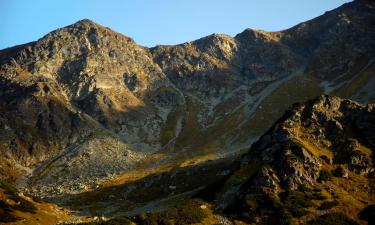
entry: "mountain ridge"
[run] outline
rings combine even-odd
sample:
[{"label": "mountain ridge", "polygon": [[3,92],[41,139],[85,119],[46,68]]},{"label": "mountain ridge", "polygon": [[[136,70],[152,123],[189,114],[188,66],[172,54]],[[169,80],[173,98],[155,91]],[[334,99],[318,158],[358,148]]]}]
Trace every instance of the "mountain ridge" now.
[{"label": "mountain ridge", "polygon": [[35,42],[0,50],[0,145],[0,177],[17,183],[20,188],[39,196],[52,199],[91,191],[133,169],[156,170],[198,164],[203,161],[220,159],[243,153],[274,123],[291,104],[308,100],[325,93],[336,95],[365,103],[375,102],[374,58],[375,46],[375,16],[373,3],[369,1],[353,1],[319,17],[279,32],[268,32],[259,30],[247,29],[233,37],[215,34],[177,45],[148,48],[136,44],[132,39],[89,20],[83,20],[50,33]]}]

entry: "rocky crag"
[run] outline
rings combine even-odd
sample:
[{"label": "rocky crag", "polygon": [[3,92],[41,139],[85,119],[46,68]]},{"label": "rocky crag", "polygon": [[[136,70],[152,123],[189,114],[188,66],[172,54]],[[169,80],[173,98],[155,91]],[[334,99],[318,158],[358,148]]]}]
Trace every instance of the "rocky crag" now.
[{"label": "rocky crag", "polygon": [[[297,104],[285,113],[251,148],[241,159],[239,169],[231,175],[217,193],[218,209],[238,220],[249,223],[264,224],[279,224],[304,223],[318,216],[335,212],[340,212],[361,223],[359,214],[366,206],[375,204],[374,160],[375,138],[373,131],[375,127],[375,104],[362,105],[352,101],[324,95],[305,104]],[[335,224],[347,224],[342,222],[339,217]]]}]

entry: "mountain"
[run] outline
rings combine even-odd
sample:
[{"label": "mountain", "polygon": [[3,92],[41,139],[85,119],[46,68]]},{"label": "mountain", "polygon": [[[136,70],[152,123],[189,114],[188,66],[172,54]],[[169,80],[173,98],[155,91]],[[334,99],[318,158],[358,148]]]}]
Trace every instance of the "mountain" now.
[{"label": "mountain", "polygon": [[[372,224],[375,202],[374,158],[375,140],[373,131],[375,127],[375,104],[363,105],[347,99],[324,95],[304,103],[295,104],[264,133],[241,158],[225,166],[216,168],[217,176],[225,169],[228,173],[212,182],[206,179],[206,185],[189,197],[182,198],[177,196],[168,200],[177,202],[166,208],[171,202],[153,202],[155,209],[149,212],[151,204],[144,208],[145,212],[137,211],[107,220],[82,224],[203,224],[308,224],[312,225],[323,224]],[[180,179],[189,182],[188,177],[184,177],[185,169],[178,169],[161,175],[153,183],[140,185],[136,183],[113,187],[80,196],[74,204],[87,204],[88,198],[97,203],[94,209],[106,216],[109,212],[108,205],[118,213],[127,205],[118,206],[118,200],[130,185],[137,186],[133,189],[148,187],[141,192],[143,197],[148,196],[147,190],[157,191],[160,199],[163,195],[156,188]],[[198,183],[201,172],[212,170],[213,165],[206,164],[200,168],[189,168]],[[174,183],[176,193],[183,185],[183,181],[179,183]],[[126,196],[132,198],[133,193],[128,191]],[[108,199],[106,192],[111,193],[112,199]],[[102,204],[108,200],[106,209]]]},{"label": "mountain", "polygon": [[[374,60],[375,56],[375,7],[373,1],[357,0],[343,5],[316,18],[279,32],[268,32],[260,30],[247,29],[233,37],[227,35],[215,34],[193,41],[173,46],[158,46],[148,48],[137,45],[132,39],[86,19],[66,27],[53,31],[35,42],[0,50],[0,178],[16,184],[23,191],[65,206],[78,198],[87,199],[78,208],[86,212],[89,203],[109,212],[113,194],[121,207],[127,204],[125,212],[159,199],[202,189],[221,180],[238,167],[231,162],[247,151],[254,142],[271,127],[290,105],[328,94],[351,99],[363,104],[375,102]],[[314,163],[305,177],[288,181],[293,189],[303,183],[309,184],[315,182],[317,167]],[[373,136],[362,136],[354,137],[360,146],[371,150]],[[116,194],[126,190],[135,195],[127,202]],[[151,193],[144,189],[145,185],[159,184],[165,182]],[[263,149],[257,150],[258,142],[251,147],[249,154],[261,154]],[[311,136],[310,144],[317,141],[332,140],[326,137],[319,138]],[[106,196],[101,205],[96,202],[98,193]],[[185,181],[185,187],[176,186],[181,180]],[[316,127],[325,128],[326,124],[317,123]],[[139,197],[141,190],[147,192],[146,196]],[[321,158],[312,156],[313,163]],[[177,174],[168,176],[172,170]],[[276,177],[280,182],[284,182],[281,177]]]}]

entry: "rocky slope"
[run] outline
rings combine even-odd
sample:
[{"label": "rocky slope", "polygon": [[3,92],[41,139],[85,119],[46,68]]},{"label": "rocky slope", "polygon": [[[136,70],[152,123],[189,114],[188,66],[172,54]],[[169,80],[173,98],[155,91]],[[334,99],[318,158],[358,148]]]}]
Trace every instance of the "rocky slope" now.
[{"label": "rocky slope", "polygon": [[141,160],[155,159],[150,167],[166,164],[181,165],[197,156],[207,159],[219,158],[245,149],[270,127],[286,108],[293,103],[309,99],[324,93],[329,93],[366,103],[375,101],[374,85],[375,23],[374,3],[370,1],[355,1],[346,4],[317,18],[280,32],[270,32],[248,29],[233,37],[215,34],[176,46],[157,46],[149,49],[138,45],[131,39],[86,19],[52,32],[37,41],[0,51],[0,174],[2,178],[17,180],[18,185],[36,194],[47,197],[84,192],[96,188],[101,180],[107,180],[137,165],[147,165]]},{"label": "rocky slope", "polygon": [[[33,175],[32,182],[35,186],[40,179],[43,184],[63,183],[68,180],[74,184],[79,175],[87,180],[80,189],[85,189],[85,185],[96,186],[92,179],[106,177],[116,172],[125,170],[149,151],[161,148],[157,141],[163,120],[157,112],[157,103],[151,105],[143,102],[147,95],[156,96],[155,92],[161,86],[172,89],[173,87],[150,57],[147,50],[136,45],[132,40],[87,20],[83,20],[71,26],[52,32],[36,42],[28,44],[18,51],[7,49],[1,53],[1,71],[2,127],[2,150],[7,156],[3,160],[10,164],[15,162],[24,167],[32,168],[38,163],[44,161]],[[141,76],[139,81],[135,80],[137,75]]]},{"label": "rocky slope", "polygon": [[[82,213],[87,210],[92,212],[91,218],[85,218],[86,224],[239,224],[308,224],[312,225],[323,224],[372,224],[375,202],[375,178],[374,159],[375,139],[373,131],[375,127],[375,104],[363,105],[347,99],[323,95],[313,100],[294,105],[239,159],[235,161],[210,161],[195,167],[177,168],[140,179],[102,188],[94,192],[82,194],[69,204],[74,205],[73,209]],[[146,205],[129,211],[132,201],[142,202]],[[102,218],[94,217],[103,214]],[[190,189],[190,193],[183,192]]]},{"label": "rocky slope", "polygon": [[[347,99],[323,95],[313,100],[294,105],[238,160],[226,166],[227,175],[216,178],[216,182],[208,181],[195,195],[177,199],[167,207],[164,202],[154,202],[154,207],[139,215],[130,214],[104,222],[92,222],[92,224],[119,224],[123,223],[150,224],[302,224],[316,225],[321,224],[372,224],[375,204],[375,176],[374,159],[375,139],[373,131],[375,127],[375,104],[364,105]],[[174,182],[179,176],[186,182],[187,178],[175,171],[171,177],[162,183]],[[110,193],[124,193],[125,187],[110,188]],[[102,196],[102,204],[106,193],[102,191],[96,197]],[[212,166],[205,164],[202,169],[211,170]],[[213,169],[221,173],[224,166]],[[148,189],[155,191],[155,186],[151,183]],[[193,177],[199,179],[201,172]],[[180,182],[176,191],[182,187]],[[189,199],[193,197],[206,200]],[[189,168],[190,173],[196,170]],[[137,214],[143,211],[132,211]],[[79,201],[85,201],[86,196]],[[164,173],[163,177],[169,175]]]},{"label": "rocky slope", "polygon": [[240,163],[240,168],[235,172],[231,176],[217,193],[218,208],[236,219],[249,223],[264,224],[276,224],[303,223],[317,216],[334,212],[343,213],[360,222],[358,215],[360,211],[367,206],[375,203],[374,160],[375,138],[373,131],[375,127],[375,104],[362,105],[352,101],[328,96],[322,96],[317,99],[301,104],[296,105],[284,114],[251,148],[248,153],[244,155]]}]

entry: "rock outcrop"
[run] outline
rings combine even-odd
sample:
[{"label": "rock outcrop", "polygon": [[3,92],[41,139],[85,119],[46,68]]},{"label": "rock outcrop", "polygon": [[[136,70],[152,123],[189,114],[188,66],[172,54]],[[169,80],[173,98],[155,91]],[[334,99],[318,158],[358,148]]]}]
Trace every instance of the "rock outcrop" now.
[{"label": "rock outcrop", "polygon": [[278,176],[279,184],[284,187],[290,189],[297,189],[299,185],[311,184],[318,178],[321,165],[325,163],[330,164],[344,164],[348,167],[350,171],[365,175],[374,170],[371,158],[372,151],[375,147],[373,141],[375,140],[372,131],[375,127],[375,108],[373,104],[367,105],[362,105],[348,100],[344,100],[336,97],[322,96],[316,100],[313,100],[303,105],[298,105],[293,108],[284,115],[280,122],[276,123],[273,127],[254,144],[242,163],[247,164],[256,158],[269,165],[275,165],[274,170]]},{"label": "rock outcrop", "polygon": [[[225,209],[237,217],[242,219],[249,220],[241,215],[242,212],[254,213],[253,217],[261,217],[265,215],[260,206],[256,209],[251,209],[251,201],[260,202],[274,199],[272,204],[279,201],[286,214],[291,213],[293,217],[308,219],[311,214],[306,212],[300,215],[288,208],[285,195],[299,194],[294,201],[324,200],[332,196],[321,196],[315,193],[312,197],[309,191],[324,188],[332,195],[340,195],[335,197],[337,204],[343,207],[342,211],[348,210],[358,213],[358,205],[363,208],[367,204],[373,204],[375,196],[373,186],[370,190],[363,187],[374,181],[374,150],[375,104],[362,105],[349,100],[323,95],[304,104],[296,104],[289,110],[256,142],[252,146],[248,153],[243,156],[239,170],[233,173],[227,182],[218,206]],[[231,194],[232,200],[228,202],[228,196],[224,193],[230,193],[232,188],[236,188],[240,191]],[[310,204],[298,206],[298,201],[294,207],[301,207],[310,208],[310,212],[315,206]],[[228,185],[239,176],[243,179],[240,183]],[[348,196],[353,199],[351,205],[346,205]],[[343,194],[340,185],[346,183]],[[336,176],[333,181],[330,176]],[[257,199],[248,200],[253,197]],[[263,210],[268,207],[264,205]]]}]

